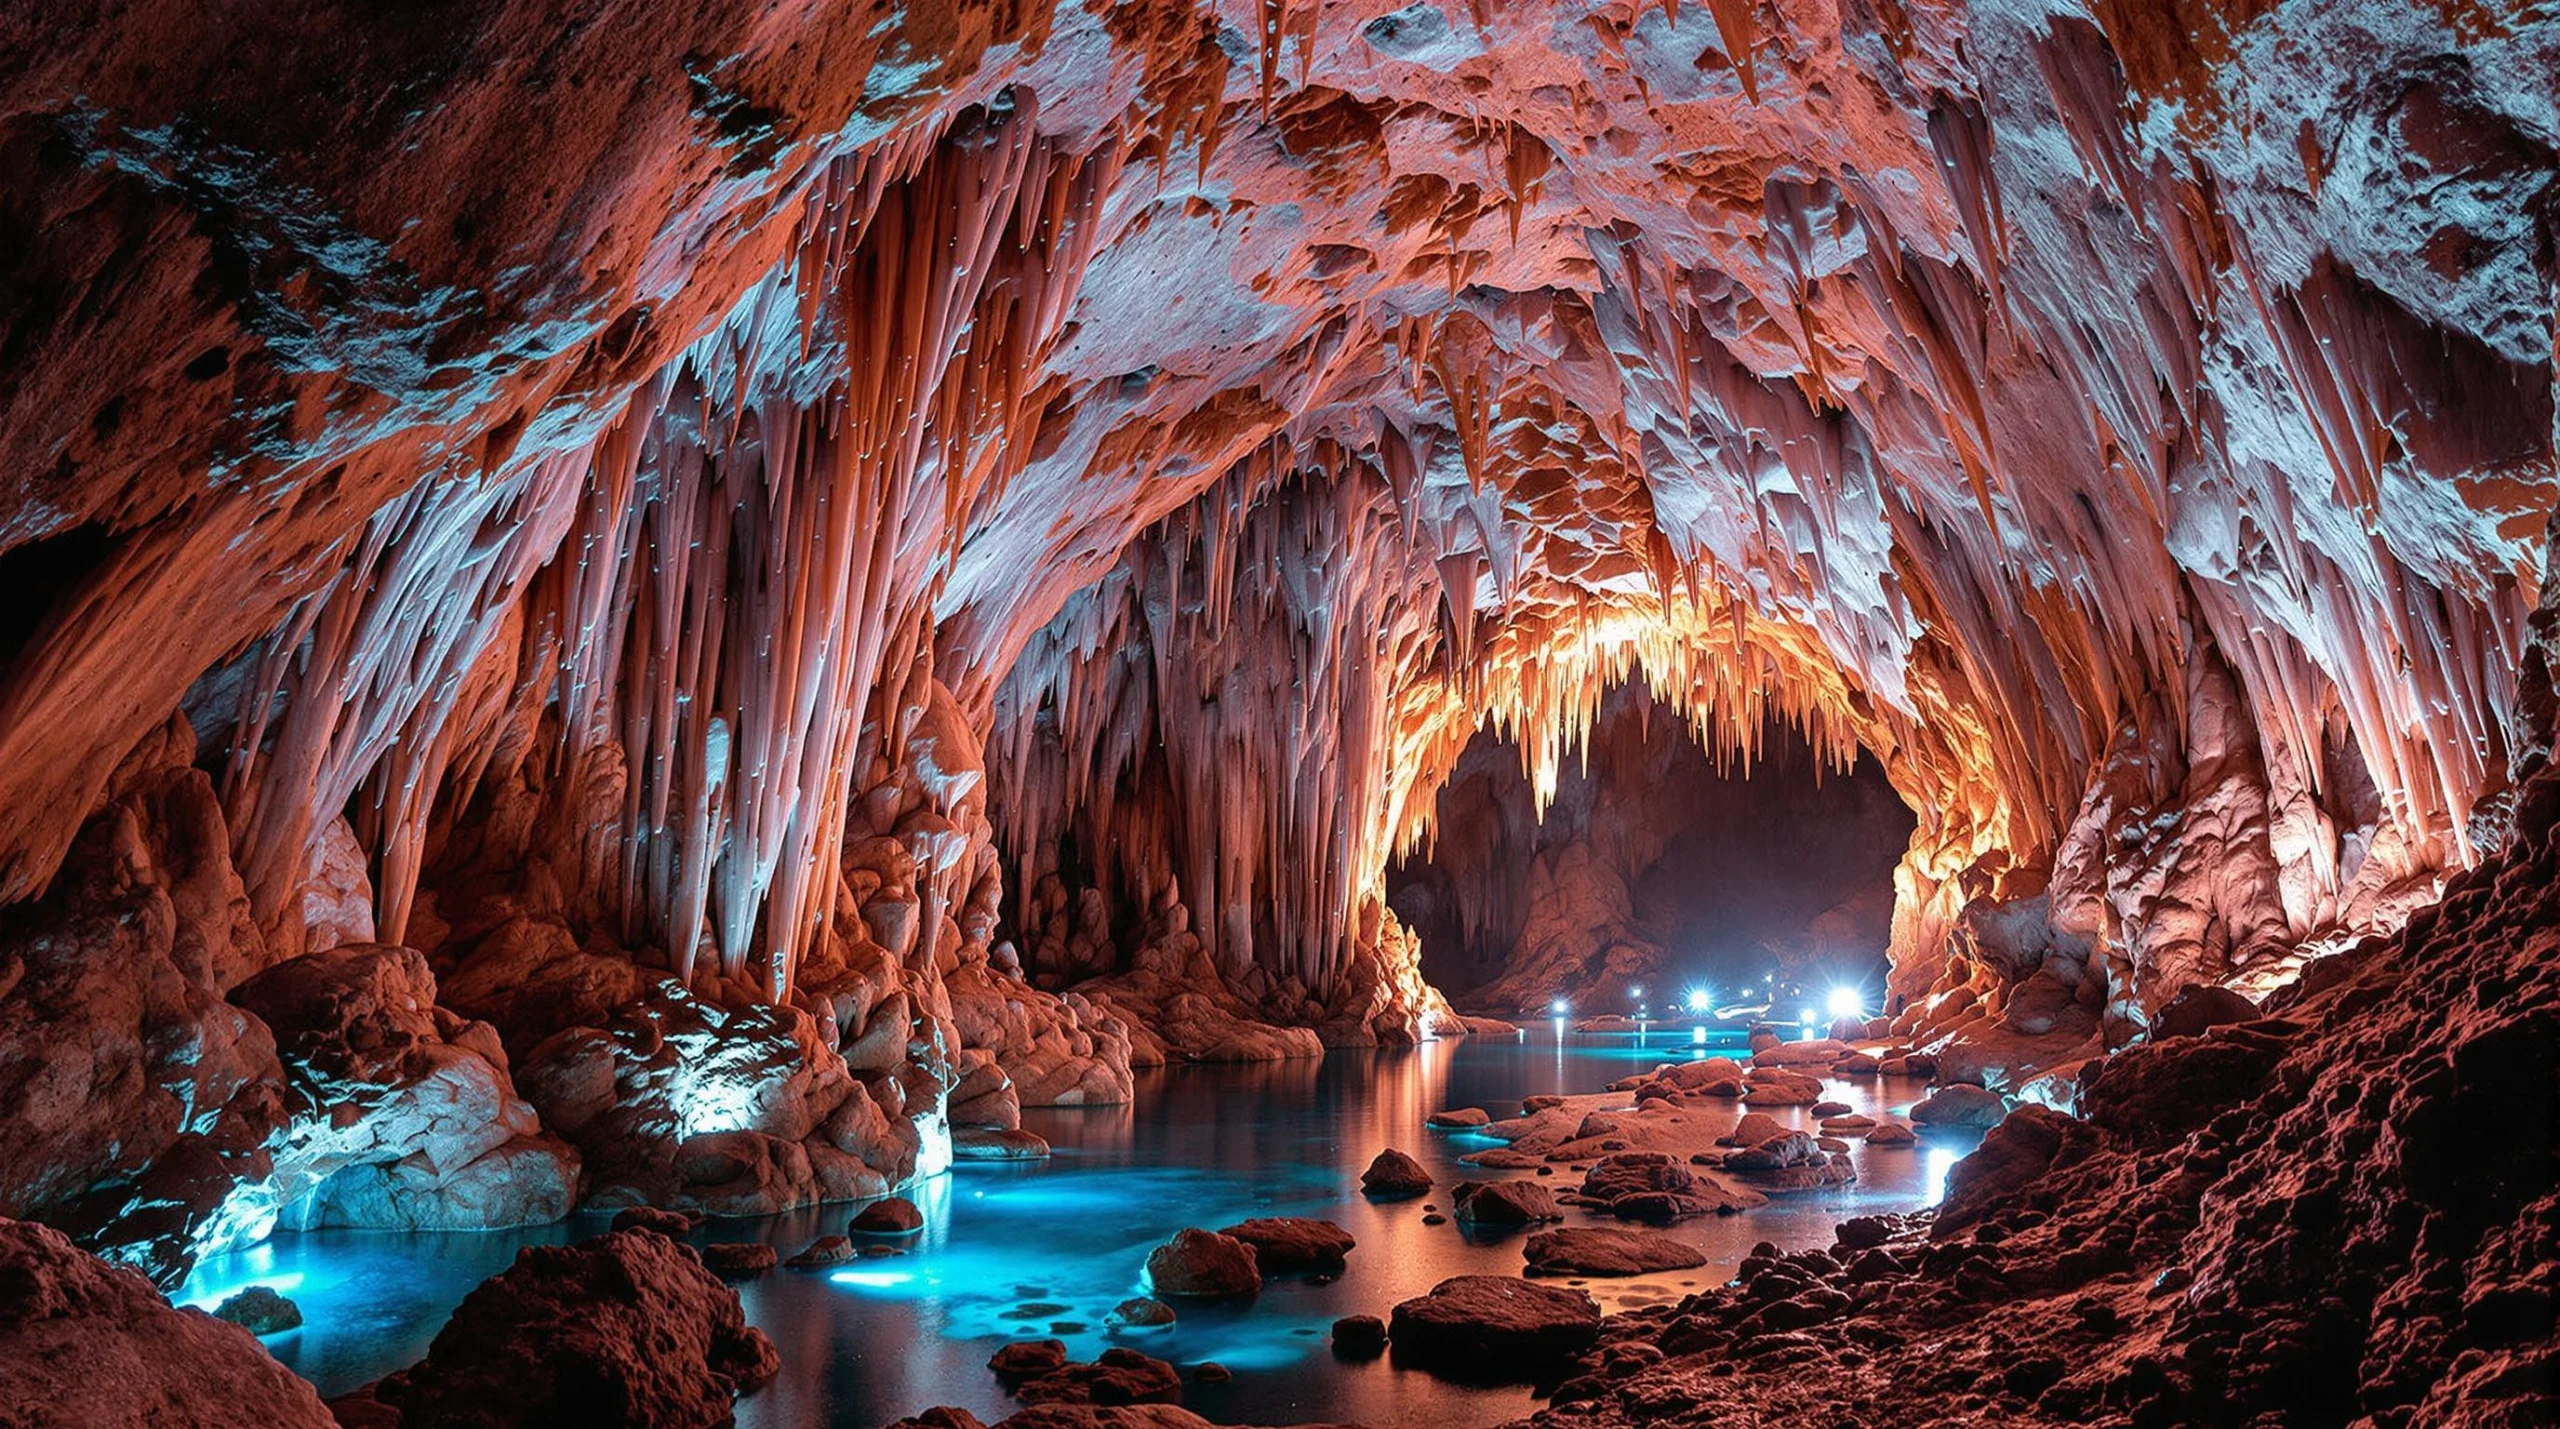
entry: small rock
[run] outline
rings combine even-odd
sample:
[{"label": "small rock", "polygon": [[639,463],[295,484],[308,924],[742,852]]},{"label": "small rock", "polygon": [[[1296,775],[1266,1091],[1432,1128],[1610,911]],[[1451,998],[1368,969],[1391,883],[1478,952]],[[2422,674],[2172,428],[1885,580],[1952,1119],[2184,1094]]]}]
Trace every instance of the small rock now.
[{"label": "small rock", "polygon": [[1491,1118],[1483,1109],[1471,1107],[1433,1112],[1426,1118],[1426,1125],[1437,1129],[1466,1130],[1481,1128],[1490,1124]]},{"label": "small rock", "polygon": [[747,1280],[756,1278],[773,1269],[778,1263],[778,1252],[771,1245],[760,1242],[718,1243],[701,1247],[700,1254],[705,1268],[725,1280]]},{"label": "small rock", "polygon": [[988,1367],[1001,1380],[1016,1382],[1037,1378],[1056,1372],[1067,1363],[1066,1348],[1060,1340],[1048,1339],[1010,1343],[999,1348],[988,1362]]},{"label": "small rock", "polygon": [[1707,1263],[1703,1250],[1664,1235],[1608,1229],[1575,1229],[1546,1230],[1531,1236],[1524,1248],[1528,1268],[1533,1274],[1617,1277],[1691,1268]]},{"label": "small rock", "polygon": [[853,1217],[848,1229],[851,1235],[902,1236],[915,1234],[923,1228],[923,1217],[911,1200],[892,1195],[867,1206]]},{"label": "small rock", "polygon": [[1525,1180],[1487,1183],[1461,1182],[1455,1190],[1455,1216],[1464,1225],[1487,1228],[1513,1227],[1561,1218],[1561,1212],[1547,1188]]},{"label": "small rock", "polygon": [[1051,1155],[1051,1148],[1044,1138],[1025,1130],[976,1127],[963,1127],[952,1132],[953,1153],[956,1159],[976,1161],[1015,1161],[1044,1159]]},{"label": "small rock", "polygon": [[1560,1368],[1597,1341],[1600,1310],[1588,1294],[1574,1289],[1544,1285],[1514,1277],[1476,1275],[1446,1279],[1426,1295],[1397,1304],[1391,1316],[1391,1339],[1400,1359],[1419,1366],[1510,1379],[1530,1378]]},{"label": "small rock", "polygon": [[1237,1238],[1196,1228],[1186,1228],[1151,1253],[1146,1264],[1149,1281],[1158,1297],[1209,1299],[1245,1298],[1259,1293],[1262,1280],[1254,1249]]},{"label": "small rock", "polygon": [[1967,1084],[1955,1084],[1939,1088],[1914,1106],[1909,1114],[1911,1121],[1929,1126],[1987,1128],[1998,1124],[2006,1113],[2005,1103],[2000,1096],[1981,1087]]},{"label": "small rock", "polygon": [[683,1212],[642,1205],[624,1208],[614,1216],[609,1228],[616,1231],[637,1228],[656,1232],[672,1239],[684,1240],[694,1228],[694,1220]]},{"label": "small rock", "polygon": [[1252,1219],[1223,1228],[1219,1234],[1242,1241],[1253,1248],[1259,1269],[1267,1273],[1338,1272],[1345,1267],[1347,1254],[1357,1244],[1351,1234],[1335,1223],[1317,1219],[1290,1217],[1266,1217]]},{"label": "small rock", "polygon": [[1871,1146],[1909,1146],[1916,1142],[1916,1136],[1910,1127],[1899,1122],[1886,1120],[1877,1123],[1865,1136],[1865,1143]]},{"label": "small rock", "polygon": [[223,1300],[213,1312],[214,1318],[238,1325],[261,1337],[300,1327],[304,1322],[297,1305],[270,1287],[260,1285],[247,1288]]},{"label": "small rock", "polygon": [[821,1236],[785,1262],[788,1267],[801,1270],[826,1269],[847,1264],[856,1258],[857,1252],[848,1238],[840,1235]]},{"label": "small rock", "polygon": [[1389,1339],[1386,1322],[1377,1316],[1361,1314],[1341,1317],[1332,1326],[1332,1345],[1336,1355],[1347,1359],[1362,1360],[1371,1359],[1384,1352]]},{"label": "small rock", "polygon": [[1132,1297],[1119,1303],[1106,1315],[1106,1324],[1114,1327],[1132,1329],[1159,1328],[1176,1323],[1177,1315],[1173,1308],[1161,1301],[1148,1297]]},{"label": "small rock", "polygon": [[1403,1152],[1391,1148],[1378,1153],[1361,1177],[1363,1191],[1372,1196],[1384,1199],[1417,1197],[1428,1192],[1433,1184],[1433,1178],[1417,1160]]},{"label": "small rock", "polygon": [[1201,1382],[1214,1383],[1225,1383],[1233,1378],[1232,1372],[1220,1363],[1213,1361],[1203,1361],[1193,1369],[1193,1378]]}]

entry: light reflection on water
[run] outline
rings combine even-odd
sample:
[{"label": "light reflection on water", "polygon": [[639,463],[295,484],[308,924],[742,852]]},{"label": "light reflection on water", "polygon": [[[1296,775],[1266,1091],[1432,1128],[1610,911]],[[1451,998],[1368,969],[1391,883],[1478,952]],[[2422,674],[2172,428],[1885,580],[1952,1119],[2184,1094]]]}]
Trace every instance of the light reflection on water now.
[{"label": "light reflection on water", "polygon": [[[1273,1423],[1320,1419],[1457,1429],[1503,1422],[1533,1407],[1526,1389],[1456,1386],[1387,1364],[1341,1365],[1325,1348],[1330,1323],[1344,1313],[1379,1313],[1452,1274],[1517,1272],[1521,1236],[1471,1245],[1453,1225],[1422,1226],[1423,1204],[1446,1208],[1446,1184],[1474,1173],[1456,1158],[1498,1144],[1483,1136],[1426,1132],[1430,1111],[1478,1104],[1504,1116],[1527,1094],[1591,1091],[1662,1058],[1739,1051],[1733,1038],[1695,1049],[1687,1031],[1558,1040],[1540,1029],[1527,1041],[1467,1040],[1398,1053],[1338,1053],[1319,1062],[1175,1069],[1142,1077],[1137,1106],[1027,1112],[1024,1122],[1059,1148],[1045,1165],[966,1165],[910,1191],[927,1223],[902,1256],[864,1260],[827,1275],[779,1272],[740,1288],[748,1318],[776,1339],[785,1369],[776,1384],[740,1404],[741,1429],[867,1429],[934,1404],[958,1403],[991,1420],[1012,1409],[983,1363],[1008,1338],[1060,1337],[1080,1359],[1120,1342],[1186,1366],[1213,1359],[1238,1372],[1230,1384],[1188,1384],[1185,1403],[1215,1421]],[[603,1217],[578,1217],[566,1225],[499,1234],[283,1233],[264,1246],[205,1264],[181,1298],[207,1305],[249,1283],[284,1288],[304,1310],[305,1327],[267,1341],[282,1362],[334,1394],[418,1359],[453,1304],[524,1245],[577,1239],[601,1229]],[[1122,1299],[1144,1293],[1145,1254],[1176,1229],[1275,1214],[1317,1215],[1342,1223],[1360,1242],[1338,1283],[1276,1280],[1251,1305],[1184,1307],[1171,1328],[1113,1332],[1104,1317]],[[1862,1178],[1850,1187],[1789,1197],[1745,1215],[1688,1222],[1669,1232],[1707,1250],[1702,1269],[1589,1286],[1611,1308],[1668,1300],[1726,1279],[1754,1241],[1828,1245],[1838,1218],[1934,1202],[1958,1149],[1933,1142],[1919,1148],[1855,1150]],[[1379,1148],[1392,1145],[1421,1157],[1444,1188],[1424,1201],[1374,1204],[1357,1194],[1357,1175]],[[697,1241],[768,1240],[788,1256],[815,1235],[840,1231],[852,1208],[840,1206],[762,1221],[714,1223]],[[1835,1096],[1866,1113],[1901,1109],[1919,1084],[1864,1079],[1832,1084]],[[1810,1128],[1801,1108],[1779,1119]]]}]

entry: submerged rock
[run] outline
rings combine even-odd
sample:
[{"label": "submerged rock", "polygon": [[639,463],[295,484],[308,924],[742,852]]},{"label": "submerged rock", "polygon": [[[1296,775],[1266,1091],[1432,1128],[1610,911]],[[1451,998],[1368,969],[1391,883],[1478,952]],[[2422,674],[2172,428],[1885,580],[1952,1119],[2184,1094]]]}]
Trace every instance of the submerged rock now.
[{"label": "submerged rock", "polygon": [[1105,1317],[1106,1324],[1116,1328],[1142,1329],[1161,1328],[1176,1323],[1177,1313],[1172,1307],[1159,1300],[1147,1297],[1133,1297],[1118,1303]]},{"label": "submerged rock", "polygon": [[790,1269],[811,1270],[835,1268],[849,1263],[858,1257],[858,1251],[847,1237],[839,1235],[820,1236],[785,1262]]},{"label": "submerged rock", "polygon": [[1050,1144],[1037,1134],[1019,1129],[972,1127],[958,1129],[952,1133],[952,1151],[958,1159],[980,1161],[1020,1161],[1045,1159],[1053,1153]]}]

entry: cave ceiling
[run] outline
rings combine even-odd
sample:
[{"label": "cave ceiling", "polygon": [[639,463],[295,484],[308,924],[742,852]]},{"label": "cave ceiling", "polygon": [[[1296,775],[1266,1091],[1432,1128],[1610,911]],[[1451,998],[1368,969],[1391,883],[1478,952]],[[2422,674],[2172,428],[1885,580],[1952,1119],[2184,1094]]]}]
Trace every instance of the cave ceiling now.
[{"label": "cave ceiling", "polygon": [[1386,857],[1426,836],[1433,791],[1482,720],[1520,731],[1544,782],[1611,682],[1640,677],[1727,750],[1785,718],[1837,760],[1868,748],[1920,814],[1900,923],[2088,869],[2088,820],[2175,818],[2243,751],[2283,936],[2349,921],[2359,869],[2412,877],[2477,859],[2497,794],[2554,481],[2552,216],[2560,23],[2520,3],[1733,0],[968,4],[464,4],[429,20],[320,0],[284,11],[175,1],[14,19],[0,120],[0,222],[20,274],[0,315],[0,556],[22,580],[0,696],[0,900],[42,889],[129,750],[182,706],[215,751],[234,847],[261,920],[276,924],[313,874],[320,829],[351,808],[392,941],[424,864],[491,781],[535,779],[595,842],[560,855],[626,933],[789,987],[794,952],[823,920],[869,770],[943,743],[931,777],[967,779],[1029,885],[1066,833],[1113,847],[1119,896],[1184,899],[1219,956],[1325,981],[1370,929]]}]

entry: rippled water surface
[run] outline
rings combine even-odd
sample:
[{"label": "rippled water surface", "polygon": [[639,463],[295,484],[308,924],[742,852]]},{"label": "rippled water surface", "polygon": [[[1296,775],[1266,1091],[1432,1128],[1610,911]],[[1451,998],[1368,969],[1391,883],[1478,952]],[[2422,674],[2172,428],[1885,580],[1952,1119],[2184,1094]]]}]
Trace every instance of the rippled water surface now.
[{"label": "rippled water surface", "polygon": [[[1453,1274],[1517,1272],[1523,1236],[1471,1245],[1453,1224],[1423,1226],[1423,1201],[1372,1204],[1357,1193],[1357,1175],[1379,1148],[1392,1145],[1418,1155],[1444,1183],[1428,1203],[1446,1209],[1446,1182],[1470,1174],[1455,1158],[1496,1143],[1423,1129],[1429,1111],[1476,1104],[1506,1116],[1526,1094],[1591,1091],[1666,1058],[1738,1051],[1738,1039],[1709,1048],[1672,1036],[1559,1039],[1541,1026],[1523,1042],[1472,1039],[1405,1052],[1337,1053],[1318,1062],[1174,1069],[1142,1076],[1134,1107],[1027,1112],[1025,1124],[1056,1144],[1051,1161],[1024,1166],[968,1165],[910,1192],[928,1222],[907,1253],[820,1275],[780,1271],[740,1288],[747,1315],[779,1345],[782,1377],[739,1406],[742,1429],[869,1429],[934,1404],[960,1404],[993,1421],[1012,1407],[983,1365],[1007,1338],[1061,1337],[1079,1359],[1121,1342],[1185,1366],[1212,1359],[1235,1371],[1231,1383],[1187,1385],[1185,1404],[1215,1421],[1272,1424],[1316,1419],[1454,1429],[1501,1423],[1533,1407],[1528,1389],[1455,1386],[1418,1371],[1335,1361],[1325,1342],[1333,1318],[1377,1313]],[[280,1361],[333,1395],[417,1360],[460,1297],[528,1244],[573,1240],[602,1229],[603,1217],[579,1217],[562,1226],[496,1234],[286,1233],[258,1249],[205,1263],[180,1298],[206,1305],[247,1284],[270,1283],[301,1305],[306,1326],[266,1341]],[[1346,1275],[1329,1285],[1280,1278],[1247,1307],[1184,1307],[1170,1329],[1106,1334],[1104,1312],[1142,1287],[1146,1252],[1177,1229],[1276,1214],[1318,1216],[1341,1223],[1359,1240]],[[1826,1246],[1840,1217],[1931,1203],[1962,1144],[1927,1142],[1913,1149],[1854,1148],[1861,1179],[1840,1190],[1784,1197],[1745,1215],[1688,1221],[1667,1233],[1705,1247],[1711,1263],[1698,1269],[1588,1286],[1608,1308],[1656,1302],[1725,1280],[1754,1241]],[[787,1256],[818,1234],[840,1231],[852,1207],[836,1206],[769,1220],[712,1223],[697,1241],[768,1240]],[[1835,1081],[1834,1095],[1863,1111],[1901,1107],[1923,1090],[1916,1081]]]}]

